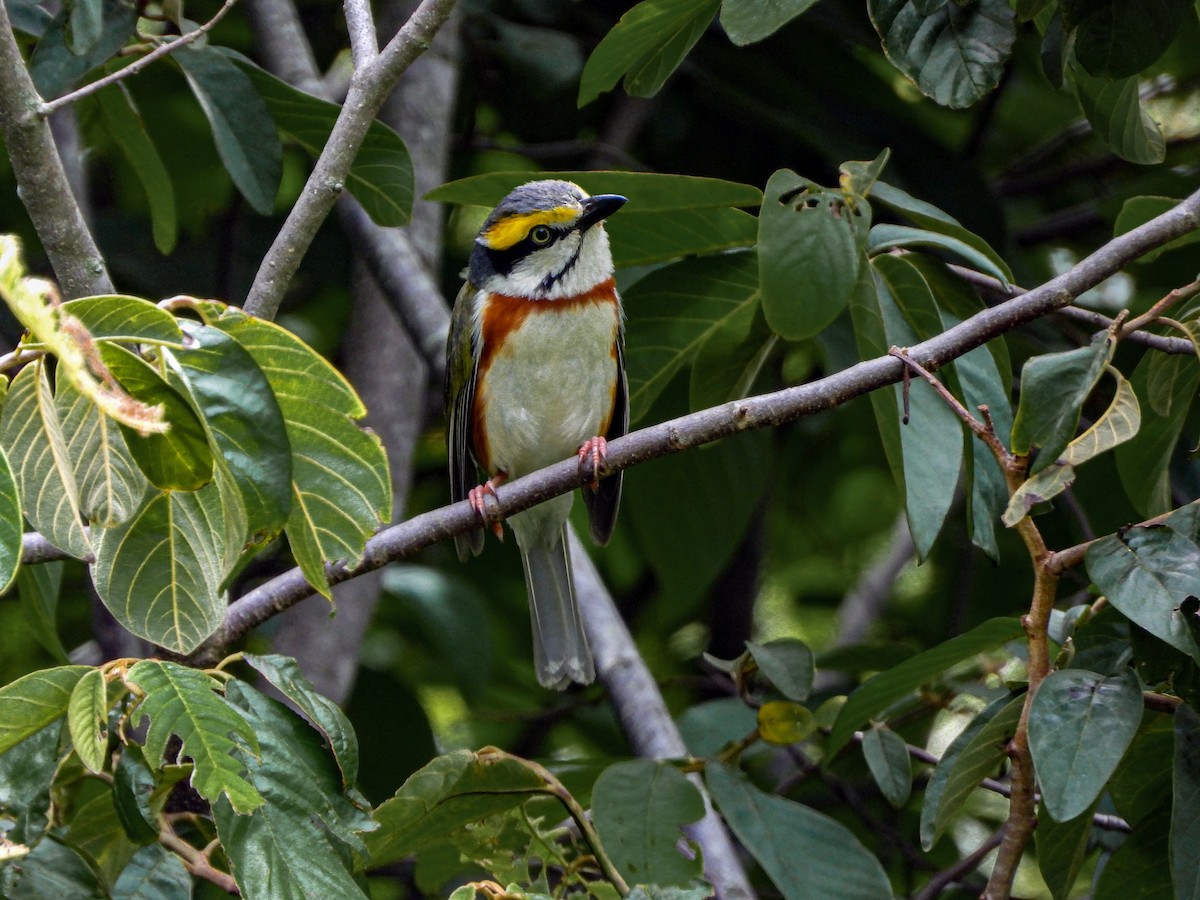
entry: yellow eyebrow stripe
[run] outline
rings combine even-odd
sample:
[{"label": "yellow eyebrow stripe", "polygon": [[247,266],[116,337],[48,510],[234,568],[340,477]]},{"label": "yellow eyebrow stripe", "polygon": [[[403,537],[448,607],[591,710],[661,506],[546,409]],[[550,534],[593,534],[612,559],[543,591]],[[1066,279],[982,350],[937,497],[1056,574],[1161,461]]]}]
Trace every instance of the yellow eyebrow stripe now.
[{"label": "yellow eyebrow stripe", "polygon": [[548,225],[571,220],[579,216],[580,210],[576,207],[565,206],[506,217],[496,222],[480,236],[490,249],[503,250],[510,248],[526,237],[530,229],[538,225]]}]

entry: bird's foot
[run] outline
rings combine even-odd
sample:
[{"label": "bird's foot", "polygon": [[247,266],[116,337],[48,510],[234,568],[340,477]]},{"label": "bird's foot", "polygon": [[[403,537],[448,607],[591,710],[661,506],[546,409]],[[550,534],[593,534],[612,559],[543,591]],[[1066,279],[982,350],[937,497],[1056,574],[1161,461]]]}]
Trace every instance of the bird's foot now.
[{"label": "bird's foot", "polygon": [[502,519],[496,509],[499,503],[496,488],[506,480],[506,475],[499,474],[480,485],[473,488],[468,492],[468,501],[480,519],[485,525],[489,525],[492,531],[499,540],[503,541],[503,530]]},{"label": "bird's foot", "polygon": [[598,490],[601,471],[607,467],[607,439],[601,436],[596,436],[583,442],[577,451],[580,472],[588,478],[588,485],[594,491]]}]

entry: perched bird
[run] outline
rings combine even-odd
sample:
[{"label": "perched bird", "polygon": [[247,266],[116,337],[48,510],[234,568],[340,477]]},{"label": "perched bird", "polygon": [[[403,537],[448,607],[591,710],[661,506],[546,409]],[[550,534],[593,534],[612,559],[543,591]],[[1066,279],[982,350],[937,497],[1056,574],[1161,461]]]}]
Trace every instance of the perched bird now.
[{"label": "perched bird", "polygon": [[[498,485],[576,454],[591,480],[584,493],[593,541],[606,544],[615,523],[621,491],[621,472],[600,481],[608,441],[627,433],[628,404],[623,352],[623,315],[613,276],[613,262],[603,221],[627,201],[622,195],[589,195],[572,182],[545,179],[518,186],[489,214],[475,240],[466,281],[455,302],[449,339],[446,384],[447,434],[452,501],[468,499],[483,518],[488,497]],[[508,518],[522,556],[529,597],[537,677],[545,687],[563,689],[572,682],[591,683],[595,668],[579,616],[565,529],[574,494],[566,494]],[[456,536],[458,555],[464,560],[483,549],[483,530]],[[476,466],[486,474],[487,481],[477,487]]]}]

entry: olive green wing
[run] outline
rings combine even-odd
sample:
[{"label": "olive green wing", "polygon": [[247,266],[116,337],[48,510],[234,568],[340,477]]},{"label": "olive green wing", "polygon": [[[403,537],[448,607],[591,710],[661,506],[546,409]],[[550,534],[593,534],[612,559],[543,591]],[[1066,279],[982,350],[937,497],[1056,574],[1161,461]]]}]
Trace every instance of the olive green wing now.
[{"label": "olive green wing", "polygon": [[[455,302],[447,346],[447,362],[445,392],[445,405],[447,420],[447,441],[451,502],[466,500],[469,492],[479,482],[469,443],[471,427],[470,416],[474,401],[477,350],[473,332],[473,311],[477,290],[469,283],[465,283]],[[480,553],[484,543],[484,533],[481,527],[455,536],[456,550],[461,561]]]},{"label": "olive green wing", "polygon": [[[622,488],[623,471],[619,471],[601,480],[595,492],[586,486],[582,490],[589,521],[589,530],[594,543],[604,546],[610,538],[617,518]],[[617,380],[613,412],[607,432],[604,436],[609,442],[626,434],[629,426],[629,406],[622,329],[618,335],[617,350]]]}]

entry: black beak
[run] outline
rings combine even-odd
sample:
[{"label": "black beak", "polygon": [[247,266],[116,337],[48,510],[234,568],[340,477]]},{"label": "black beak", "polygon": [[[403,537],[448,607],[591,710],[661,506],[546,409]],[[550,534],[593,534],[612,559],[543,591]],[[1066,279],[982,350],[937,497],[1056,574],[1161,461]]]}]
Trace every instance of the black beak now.
[{"label": "black beak", "polygon": [[579,230],[584,231],[611,215],[621,208],[627,201],[626,197],[614,194],[605,194],[589,197],[583,201],[583,213],[576,226]]}]

